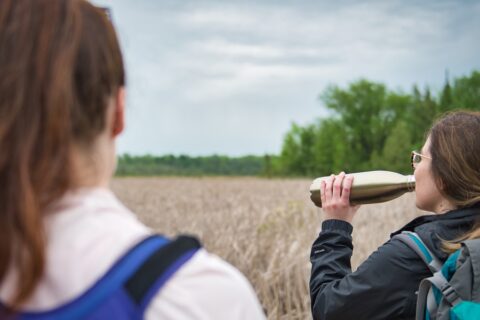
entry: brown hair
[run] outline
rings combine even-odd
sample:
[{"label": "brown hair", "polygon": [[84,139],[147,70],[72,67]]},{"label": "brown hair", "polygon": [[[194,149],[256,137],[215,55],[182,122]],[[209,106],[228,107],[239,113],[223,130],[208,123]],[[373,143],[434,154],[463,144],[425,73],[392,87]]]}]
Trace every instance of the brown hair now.
[{"label": "brown hair", "polygon": [[[439,190],[446,197],[458,208],[470,207],[480,203],[480,138],[480,112],[468,111],[455,111],[446,114],[435,123],[431,129],[429,134],[430,138],[430,151],[432,158],[431,166],[433,175]],[[471,231],[457,239],[451,241],[443,240],[443,249],[448,252],[452,252],[460,248],[461,241],[480,237],[480,226],[476,226]]]},{"label": "brown hair", "polygon": [[480,238],[480,224],[476,223],[478,224],[470,231],[458,238],[450,241],[444,240],[443,239],[442,245],[443,249],[448,253],[452,253],[457,250],[461,248],[461,242],[467,240]]},{"label": "brown hair", "polygon": [[72,186],[71,149],[74,144],[88,145],[104,129],[108,99],[125,83],[122,56],[113,27],[101,10],[82,0],[1,0],[0,5],[0,209],[0,284],[5,277],[10,265],[14,261],[18,273],[17,291],[9,303],[14,310],[31,295],[43,273],[45,261],[45,237],[41,218],[49,205],[61,196]]},{"label": "brown hair", "polygon": [[430,152],[432,157],[431,166],[432,173],[434,177],[439,190],[457,207],[470,207],[480,202],[480,138],[480,112],[466,111],[455,111],[445,115],[434,124],[430,131]]}]

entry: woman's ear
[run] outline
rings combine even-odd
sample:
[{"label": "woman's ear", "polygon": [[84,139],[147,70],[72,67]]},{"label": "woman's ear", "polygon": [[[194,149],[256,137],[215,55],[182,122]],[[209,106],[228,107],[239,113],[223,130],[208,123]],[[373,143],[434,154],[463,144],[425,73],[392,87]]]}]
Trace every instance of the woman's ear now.
[{"label": "woman's ear", "polygon": [[435,184],[438,190],[444,197],[448,197],[445,192],[445,184],[441,178],[439,178],[435,180]]},{"label": "woman's ear", "polygon": [[114,106],[113,122],[112,131],[112,136],[116,138],[119,134],[123,132],[125,124],[125,118],[124,120],[125,112],[125,89],[124,87],[120,87],[117,92],[115,99]]}]

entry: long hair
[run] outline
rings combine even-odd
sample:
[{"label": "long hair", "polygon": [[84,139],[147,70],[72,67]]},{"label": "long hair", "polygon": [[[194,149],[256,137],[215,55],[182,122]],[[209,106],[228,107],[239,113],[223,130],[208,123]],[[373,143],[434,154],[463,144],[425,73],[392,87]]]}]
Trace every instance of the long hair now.
[{"label": "long hair", "polygon": [[43,216],[48,206],[66,192],[74,183],[73,178],[71,152],[72,146],[78,144],[88,146],[105,127],[107,101],[125,82],[122,56],[114,29],[104,13],[84,0],[1,0],[0,6],[0,284],[5,278],[10,266],[15,265],[18,276],[15,294],[8,303],[14,309],[19,307],[33,292],[44,272],[46,243],[43,225]]},{"label": "long hair", "polygon": [[[438,188],[443,195],[452,203],[459,208],[471,207],[480,203],[480,138],[480,112],[468,111],[455,111],[446,114],[433,125],[429,133],[430,139],[430,152],[432,156],[431,167],[432,173]],[[443,248],[448,252],[452,252],[460,248],[460,241],[476,238],[480,237],[480,224],[473,227],[471,231],[457,239],[450,241],[443,240]]]},{"label": "long hair", "polygon": [[467,240],[476,239],[480,238],[480,225],[478,222],[473,229],[470,231],[456,239],[450,241],[444,240],[443,240],[442,244],[443,250],[447,252],[448,253],[452,253],[457,250],[461,248],[461,242]]},{"label": "long hair", "polygon": [[468,111],[457,111],[448,113],[438,120],[432,127],[429,134],[430,138],[430,152],[432,157],[431,166],[432,173],[438,188],[453,204],[460,208],[472,206],[480,202],[480,138],[480,112]]}]

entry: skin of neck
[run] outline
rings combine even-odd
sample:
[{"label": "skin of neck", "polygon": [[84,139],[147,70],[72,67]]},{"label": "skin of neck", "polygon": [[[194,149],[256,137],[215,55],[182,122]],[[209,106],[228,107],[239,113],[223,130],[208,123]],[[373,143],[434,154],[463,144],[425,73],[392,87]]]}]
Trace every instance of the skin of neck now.
[{"label": "skin of neck", "polygon": [[437,214],[441,214],[457,209],[458,207],[454,202],[447,197],[443,191],[444,190],[444,186],[443,181],[440,180],[435,183],[440,191],[441,196],[440,197],[436,203],[436,205],[434,208],[433,212]]},{"label": "skin of neck", "polygon": [[102,134],[90,146],[74,145],[72,153],[72,164],[74,188],[83,188],[108,187],[112,176],[116,168],[115,145],[114,141],[106,137]]},{"label": "skin of neck", "polygon": [[71,156],[72,162],[73,182],[73,188],[88,188],[101,187],[108,188],[111,179],[116,169],[116,152],[115,141],[117,136],[123,131],[124,126],[125,89],[121,86],[109,100],[106,114],[105,129],[97,136],[93,142],[86,144],[74,143]]},{"label": "skin of neck", "polygon": [[435,213],[438,214],[442,214],[452,210],[457,209],[457,206],[456,206],[450,201],[446,199],[443,200],[439,202],[434,210]]}]

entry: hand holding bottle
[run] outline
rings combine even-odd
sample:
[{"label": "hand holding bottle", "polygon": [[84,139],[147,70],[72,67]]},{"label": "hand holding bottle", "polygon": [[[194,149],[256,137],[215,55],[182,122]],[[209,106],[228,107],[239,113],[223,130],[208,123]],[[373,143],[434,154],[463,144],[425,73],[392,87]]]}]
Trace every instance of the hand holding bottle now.
[{"label": "hand holding bottle", "polygon": [[[413,175],[403,175],[395,172],[379,170],[347,174],[355,179],[351,185],[349,199],[351,204],[365,204],[385,202],[396,198],[404,194],[415,190],[415,179]],[[316,178],[310,186],[311,199],[317,207],[322,207],[321,190],[321,185],[322,181],[326,182],[333,177],[331,176]]]},{"label": "hand holding bottle", "polygon": [[332,174],[327,180],[322,180],[320,189],[321,193],[321,199],[324,216],[326,220],[330,219],[343,220],[351,223],[355,214],[360,206],[350,206],[350,193],[353,182],[353,175],[346,175],[343,171],[337,176]]}]

